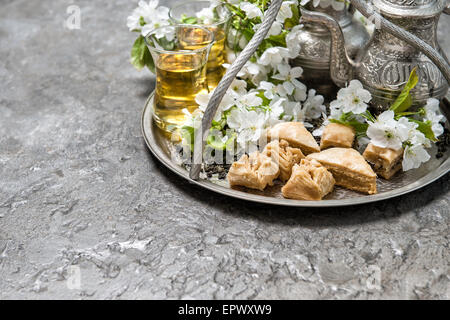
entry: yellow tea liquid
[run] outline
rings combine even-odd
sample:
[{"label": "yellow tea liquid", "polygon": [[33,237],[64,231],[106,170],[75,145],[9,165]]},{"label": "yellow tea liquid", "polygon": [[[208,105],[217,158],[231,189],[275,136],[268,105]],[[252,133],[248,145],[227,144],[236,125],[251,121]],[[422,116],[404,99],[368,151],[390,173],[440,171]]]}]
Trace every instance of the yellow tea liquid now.
[{"label": "yellow tea liquid", "polygon": [[[210,51],[210,52],[207,64],[207,77],[208,89],[211,91],[215,89],[222,78],[225,72],[225,68],[222,66],[225,61],[225,32],[222,28],[212,27],[207,28],[213,32],[215,37],[215,41]],[[202,40],[204,40],[200,38],[204,35],[193,32],[189,34],[185,33],[180,39],[184,39],[180,43],[182,49],[189,50],[194,50],[203,47]]]},{"label": "yellow tea liquid", "polygon": [[225,53],[225,31],[221,29],[214,32],[215,36],[215,41],[211,49],[207,65],[207,75],[208,87],[211,91],[215,89],[221,80],[225,72],[225,68],[222,66],[225,61],[224,57]]},{"label": "yellow tea liquid", "polygon": [[166,131],[172,131],[173,127],[178,128],[185,122],[185,116],[182,111],[185,107],[192,113],[198,106],[195,101],[195,96],[201,92],[207,92],[206,77],[206,65],[204,64],[200,55],[186,54],[162,54],[158,61],[156,68],[157,81],[155,99],[155,119],[159,127]]}]

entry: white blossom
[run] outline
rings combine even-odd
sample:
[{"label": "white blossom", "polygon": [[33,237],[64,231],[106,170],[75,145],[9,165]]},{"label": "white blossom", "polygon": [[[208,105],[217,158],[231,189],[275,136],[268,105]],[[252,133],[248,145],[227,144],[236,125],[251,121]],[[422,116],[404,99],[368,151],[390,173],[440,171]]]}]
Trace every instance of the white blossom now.
[{"label": "white blossom", "polygon": [[196,17],[202,21],[206,25],[214,23],[215,19],[215,17],[213,9],[215,8],[214,4],[209,7],[206,7],[196,13]]},{"label": "white blossom", "polygon": [[233,94],[238,98],[243,95],[247,94],[247,82],[244,80],[235,79],[230,86],[230,89],[232,93]]},{"label": "white blossom", "polygon": [[305,117],[308,119],[316,119],[320,118],[322,114],[326,112],[326,108],[324,104],[324,97],[320,95],[316,95],[316,91],[314,89],[310,89],[308,93],[308,97],[306,101],[304,102],[303,106]]},{"label": "white blossom", "polygon": [[298,25],[293,27],[291,31],[286,35],[286,42],[289,53],[289,58],[293,59],[297,57],[300,53],[301,45],[300,46],[301,39],[300,39],[302,32],[303,25]]},{"label": "white blossom", "polygon": [[[267,71],[266,67],[257,63],[254,63],[248,60],[237,76],[243,79],[250,80],[254,85],[258,86],[261,81],[263,81],[267,80]],[[226,65],[223,66],[227,67]]]},{"label": "white blossom", "polygon": [[252,110],[250,111],[245,108],[238,107],[232,109],[229,114],[227,120],[228,126],[232,129],[236,130],[237,134],[238,134],[237,141],[241,146],[245,146],[249,142],[254,142],[258,141],[261,137],[265,129],[266,117],[265,112],[256,111]]},{"label": "white blossom", "polygon": [[293,14],[291,6],[293,5],[297,6],[299,2],[295,1],[283,1],[279,12],[276,19],[277,22],[284,23],[286,19],[289,19],[293,17]]},{"label": "white blossom", "polygon": [[431,158],[430,156],[425,149],[423,145],[419,144],[414,144],[416,145],[409,145],[405,147],[402,164],[403,171],[409,171],[409,170],[418,168],[422,165],[420,164],[427,162]]},{"label": "white blossom", "polygon": [[250,92],[240,97],[239,98],[236,102],[237,105],[243,108],[246,108],[257,107],[261,106],[263,102],[262,98],[258,97],[258,92]]},{"label": "white blossom", "polygon": [[260,8],[256,5],[252,3],[246,2],[241,2],[240,4],[240,8],[244,11],[249,19],[252,19],[257,17],[262,18],[263,16],[263,14]]},{"label": "white blossom", "polygon": [[439,108],[440,103],[439,100],[433,98],[429,98],[426,105],[424,108],[425,114],[425,119],[426,121],[430,121],[432,126],[432,130],[436,138],[437,137],[438,137],[444,133],[444,129],[440,122],[445,122],[445,118],[442,114]]},{"label": "white blossom", "polygon": [[352,80],[347,88],[340,89],[338,93],[337,100],[333,101],[330,105],[330,109],[334,109],[335,112],[339,111],[345,113],[351,112],[354,114],[360,114],[365,112],[372,97],[369,91],[365,90],[362,85],[360,81],[356,80]]},{"label": "white blossom", "polygon": [[284,104],[284,110],[285,110],[283,119],[286,121],[304,122],[305,118],[304,110],[301,103],[300,102],[290,101],[285,101]]},{"label": "white blossom", "polygon": [[258,60],[258,63],[265,66],[271,65],[272,66],[276,66],[282,63],[284,59],[289,57],[289,52],[287,48],[279,47],[271,47],[266,50],[261,56]]},{"label": "white blossom", "polygon": [[165,39],[170,42],[174,40],[175,38],[175,28],[170,26],[168,21],[159,21],[158,23],[154,24],[147,24],[143,27],[141,32],[143,36],[147,36],[150,32],[158,39],[166,38]]},{"label": "white blossom", "polygon": [[272,76],[272,78],[278,80],[283,81],[283,86],[286,91],[288,95],[292,95],[296,88],[303,88],[304,86],[298,79],[303,73],[303,69],[300,67],[296,67],[292,68],[287,64],[280,64],[278,67],[278,73]]},{"label": "white blossom", "polygon": [[336,0],[313,0],[313,4],[315,8],[316,7],[320,5],[321,8],[326,8],[332,6],[333,9],[337,11],[340,11],[344,9],[345,7],[345,3],[347,2],[340,0],[342,1]]},{"label": "white blossom", "polygon": [[296,88],[294,92],[294,100],[298,102],[305,101],[307,98],[307,86],[302,83],[301,82],[301,87]]},{"label": "white blossom", "polygon": [[[275,21],[274,22],[271,26],[266,36],[266,38],[269,38],[271,36],[275,36],[280,35],[283,29],[283,25],[281,22]],[[255,33],[261,25],[262,24],[256,24],[253,29],[254,29]]]},{"label": "white blossom", "polygon": [[137,7],[127,19],[127,26],[129,29],[129,31],[141,30],[141,11]]},{"label": "white blossom", "polygon": [[272,100],[268,107],[268,109],[266,115],[266,119],[267,123],[269,126],[273,126],[278,123],[280,122],[280,117],[284,112],[283,101],[284,103],[285,99],[275,99],[277,100]]},{"label": "white blossom", "polygon": [[325,128],[328,124],[330,124],[329,118],[327,117],[325,113],[324,114],[323,112],[322,117],[324,120],[321,126],[317,129],[312,132],[313,136],[320,137],[322,136]]},{"label": "white blossom", "polygon": [[268,99],[270,100],[275,99],[286,96],[286,92],[283,86],[281,85],[276,85],[270,82],[264,81],[260,81],[258,89],[264,90],[264,96]]},{"label": "white blossom", "polygon": [[[218,121],[222,118],[222,113],[225,111],[229,110],[230,108],[236,104],[235,95],[234,95],[228,91],[227,92],[224,96],[219,106],[215,116],[213,120]],[[202,93],[198,94],[195,98],[196,103],[199,105],[199,109],[203,112],[205,112],[209,103],[210,100],[214,92],[214,91],[210,93]]]},{"label": "white blossom", "polygon": [[379,115],[375,122],[368,122],[369,126],[367,131],[367,135],[375,146],[397,150],[401,149],[403,140],[399,135],[398,130],[397,122],[394,118],[395,115],[393,111],[389,110]]}]

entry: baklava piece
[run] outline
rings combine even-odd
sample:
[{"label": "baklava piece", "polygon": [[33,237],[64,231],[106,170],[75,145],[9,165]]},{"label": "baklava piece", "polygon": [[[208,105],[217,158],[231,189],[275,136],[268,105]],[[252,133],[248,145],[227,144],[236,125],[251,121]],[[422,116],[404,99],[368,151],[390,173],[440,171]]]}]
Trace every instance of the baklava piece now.
[{"label": "baklava piece", "polygon": [[377,194],[377,186],[376,182],[377,176],[370,166],[359,152],[351,148],[332,148],[324,151],[307,156],[307,159],[320,161],[319,162],[323,165],[332,173],[337,185],[352,190],[370,194]]},{"label": "baklava piece", "polygon": [[228,173],[227,178],[231,187],[236,186],[243,186],[251,189],[255,189],[263,191],[268,185],[272,186],[274,181],[279,175],[279,170],[278,165],[270,158],[256,151],[249,155],[243,155],[239,161],[233,163]]},{"label": "baklava piece", "polygon": [[323,150],[332,147],[351,148],[353,144],[355,137],[355,133],[354,129],[348,126],[340,124],[335,123],[331,123],[326,126],[322,135],[320,147],[322,151]]},{"label": "baklava piece", "polygon": [[403,149],[396,150],[385,148],[378,147],[370,143],[367,147],[363,154],[364,158],[373,165],[374,171],[380,176],[386,179],[391,179],[402,167]]},{"label": "baklava piece", "polygon": [[289,147],[288,141],[283,140],[280,141],[276,140],[268,144],[262,153],[272,159],[275,163],[279,164],[280,173],[279,178],[281,181],[286,182],[291,177],[292,169],[294,165],[299,163],[305,157],[300,149],[296,148]]},{"label": "baklava piece", "polygon": [[319,146],[314,138],[310,132],[304,127],[303,123],[299,122],[287,122],[283,123],[280,123],[269,129],[267,134],[269,141],[278,140],[286,140],[290,146],[296,148],[300,148],[302,152],[306,155],[317,152],[321,152]]},{"label": "baklava piece", "polygon": [[294,165],[292,172],[292,176],[282,189],[282,193],[285,198],[300,200],[321,200],[334,189],[335,181],[333,176],[325,167],[315,160],[311,160],[303,159],[300,165]]}]

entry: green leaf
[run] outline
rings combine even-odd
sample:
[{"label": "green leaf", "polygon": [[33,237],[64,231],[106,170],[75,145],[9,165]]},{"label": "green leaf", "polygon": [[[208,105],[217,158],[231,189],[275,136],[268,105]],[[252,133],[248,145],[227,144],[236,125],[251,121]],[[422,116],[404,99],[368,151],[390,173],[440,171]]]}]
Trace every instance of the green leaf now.
[{"label": "green leaf", "polygon": [[189,17],[183,14],[181,18],[181,22],[185,24],[195,24],[199,21],[196,20],[198,19],[194,17]]},{"label": "green leaf", "polygon": [[293,16],[290,18],[285,20],[285,22],[284,26],[286,29],[290,29],[299,24],[300,16],[300,10],[299,6],[293,5],[291,5],[291,9],[293,13]]},{"label": "green leaf", "polygon": [[136,69],[141,70],[146,66],[148,67],[150,71],[154,73],[155,69],[155,65],[154,64],[153,59],[147,46],[145,42],[145,38],[141,34],[137,39],[134,44],[131,53],[131,62],[135,67]]},{"label": "green leaf", "polygon": [[354,115],[351,112],[342,114],[341,119],[329,119],[330,122],[345,125],[353,128],[354,129],[357,136],[365,136],[368,128],[368,123],[362,123],[356,120]]},{"label": "green leaf", "polygon": [[183,138],[187,141],[190,141],[190,147],[192,151],[194,148],[194,128],[190,126],[183,126],[181,129],[181,134]]},{"label": "green leaf", "polygon": [[403,112],[407,110],[411,107],[413,102],[410,93],[411,90],[418,84],[419,78],[417,74],[417,67],[412,70],[409,79],[407,83],[400,94],[397,98],[393,105],[389,108],[396,113],[398,113]]},{"label": "green leaf", "polygon": [[434,142],[438,140],[436,138],[432,129],[432,123],[431,121],[427,121],[425,122],[410,118],[409,117],[409,121],[411,121],[417,124],[418,124],[418,126],[417,130],[418,130],[424,134],[426,138]]},{"label": "green leaf", "polygon": [[207,139],[207,143],[212,147],[217,150],[225,150],[229,144],[233,142],[235,138],[235,134],[231,137],[225,142],[224,142],[220,139],[216,140],[216,136],[212,135],[209,135]]}]

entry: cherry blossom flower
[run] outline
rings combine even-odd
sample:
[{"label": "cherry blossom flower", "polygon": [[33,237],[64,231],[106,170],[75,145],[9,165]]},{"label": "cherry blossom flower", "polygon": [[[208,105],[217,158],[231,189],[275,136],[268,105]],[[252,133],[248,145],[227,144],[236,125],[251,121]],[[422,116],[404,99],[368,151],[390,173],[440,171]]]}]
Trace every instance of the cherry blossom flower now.
[{"label": "cherry blossom flower", "polygon": [[235,79],[230,86],[231,92],[231,93],[235,95],[236,97],[237,98],[246,94],[247,94],[247,82],[244,80]]},{"label": "cherry blossom flower", "polygon": [[265,66],[271,65],[272,66],[276,66],[282,63],[284,59],[289,57],[289,51],[287,48],[279,47],[271,47],[266,50],[261,56],[258,60],[258,63]]},{"label": "cherry blossom flower", "polygon": [[[236,104],[235,95],[234,95],[229,91],[227,91],[222,100],[215,115],[214,120],[217,121],[221,120],[223,112],[228,110]],[[214,92],[210,92],[212,93],[202,93],[198,94],[195,98],[196,103],[199,105],[199,110],[200,110],[204,113],[206,110],[210,100]]]},{"label": "cherry blossom flower", "polygon": [[278,73],[272,76],[272,78],[278,80],[283,81],[283,86],[287,93],[287,94],[292,95],[295,89],[297,88],[301,89],[305,86],[298,80],[295,78],[299,78],[303,73],[303,69],[300,67],[296,67],[292,68],[287,64],[282,64],[278,66]]},{"label": "cherry blossom flower", "polygon": [[281,97],[285,97],[287,93],[282,85],[276,85],[270,82],[265,81],[261,81],[259,85],[258,89],[262,89],[264,92],[264,96],[268,99],[270,100],[275,99]]},{"label": "cherry blossom flower", "polygon": [[315,8],[316,7],[320,5],[321,8],[326,8],[330,6],[332,6],[333,9],[337,11],[340,11],[344,9],[346,4],[346,2],[345,1],[337,0],[313,0],[313,4]]},{"label": "cherry blossom flower", "polygon": [[315,119],[316,119],[320,118],[322,114],[326,112],[326,108],[324,104],[324,97],[320,95],[316,95],[316,90],[312,89],[310,89],[308,93],[308,97],[306,101],[305,101],[303,105],[304,113],[306,118]]},{"label": "cherry blossom flower", "polygon": [[330,105],[331,109],[339,110],[344,113],[352,112],[354,114],[360,114],[365,112],[372,97],[369,91],[365,90],[362,85],[360,81],[356,80],[352,80],[347,88],[340,89],[338,93],[337,100],[333,101]]},{"label": "cherry blossom flower", "polygon": [[260,8],[256,5],[252,3],[246,2],[241,2],[240,4],[240,8],[244,11],[249,19],[252,19],[257,17],[262,18],[263,16],[263,14]]},{"label": "cherry blossom flower", "polygon": [[281,115],[285,112],[283,105],[283,104],[286,100],[282,98],[278,99],[272,100],[267,109],[266,116],[267,125],[269,126],[273,126],[278,123],[281,122],[280,119]]},{"label": "cherry blossom flower", "polygon": [[401,149],[403,140],[399,135],[398,129],[397,122],[394,118],[395,115],[393,111],[389,110],[384,112],[380,114],[375,122],[368,122],[369,126],[367,131],[367,135],[375,146],[397,150]]},{"label": "cherry blossom flower", "polygon": [[445,118],[441,113],[441,112],[439,108],[440,103],[439,100],[433,98],[429,98],[426,105],[424,108],[425,114],[425,119],[426,121],[430,121],[432,125],[432,130],[436,138],[437,137],[438,137],[444,133],[444,129],[440,122],[445,122]]},{"label": "cherry blossom flower", "polygon": [[303,25],[296,25],[298,26],[293,27],[291,31],[286,35],[286,42],[289,53],[289,57],[292,59],[296,58],[300,53],[301,46],[300,43],[300,37],[302,33]]},{"label": "cherry blossom flower", "polygon": [[214,4],[209,7],[205,8],[196,13],[196,17],[201,20],[204,24],[211,24],[215,21],[215,17],[213,9],[216,7]]},{"label": "cherry blossom flower", "polygon": [[262,98],[258,97],[258,92],[250,92],[245,95],[241,96],[236,102],[237,105],[244,108],[258,107],[262,105],[263,101]]},{"label": "cherry blossom flower", "polygon": [[429,161],[431,157],[425,149],[423,145],[419,144],[415,144],[413,145],[409,145],[405,148],[403,157],[402,164],[403,171],[408,171],[412,169],[415,169],[420,167],[422,163]]},{"label": "cherry blossom flower", "polygon": [[228,126],[233,129],[238,133],[237,142],[244,148],[248,142],[255,142],[259,140],[265,130],[266,116],[264,112],[254,110],[250,111],[245,108],[239,107],[232,109],[227,119]]},{"label": "cherry blossom flower", "polygon": [[293,14],[291,6],[293,5],[297,6],[299,2],[295,1],[283,1],[279,12],[276,19],[277,22],[284,23],[286,19],[289,19],[293,17]]}]

